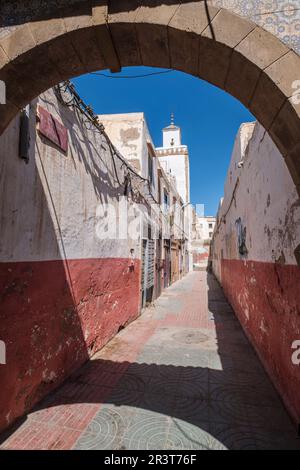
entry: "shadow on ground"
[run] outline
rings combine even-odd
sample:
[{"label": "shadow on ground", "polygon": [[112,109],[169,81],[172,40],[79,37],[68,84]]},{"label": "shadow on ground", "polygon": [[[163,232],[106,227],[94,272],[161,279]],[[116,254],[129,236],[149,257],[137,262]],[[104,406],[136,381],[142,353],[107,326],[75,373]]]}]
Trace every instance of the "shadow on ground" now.
[{"label": "shadow on ground", "polygon": [[[120,361],[101,357],[102,351],[76,372],[53,394],[41,402],[22,425],[25,433],[27,423],[41,432],[44,427],[58,426],[78,433],[72,447],[78,449],[227,449],[300,449],[296,430],[239,324],[214,277],[206,273],[197,273],[196,276],[207,277],[208,291],[208,320],[216,326],[212,329],[167,326],[160,326],[146,342],[134,361],[122,360],[123,353],[120,347]],[[179,281],[177,288],[173,287],[174,293],[186,288],[189,281]],[[2,438],[3,449],[9,436],[7,432]],[[126,337],[126,328],[118,335]],[[20,424],[9,432],[14,433]],[[173,315],[181,315],[175,309]]]}]

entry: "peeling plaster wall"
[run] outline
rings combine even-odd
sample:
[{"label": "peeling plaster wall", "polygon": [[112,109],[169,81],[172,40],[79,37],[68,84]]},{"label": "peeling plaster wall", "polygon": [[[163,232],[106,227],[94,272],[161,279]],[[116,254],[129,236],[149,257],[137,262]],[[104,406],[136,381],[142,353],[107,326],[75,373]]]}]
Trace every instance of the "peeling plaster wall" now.
[{"label": "peeling plaster wall", "polygon": [[[78,113],[58,103],[53,91],[49,90],[31,104],[29,164],[18,158],[19,117],[15,119],[0,140],[0,314],[0,339],[6,343],[7,353],[7,365],[0,365],[0,429],[4,428],[27,411],[48,392],[62,382],[69,374],[98,350],[117,333],[120,327],[137,317],[140,307],[140,239],[130,241],[114,237],[104,240],[98,237],[99,230],[111,229],[105,218],[106,203],[110,203],[116,208],[119,195],[123,194],[124,169],[116,159],[117,179],[106,141],[99,133],[86,130]],[[36,131],[36,109],[38,104],[45,108],[68,129],[69,147],[67,155]],[[130,248],[135,250],[134,266],[131,266]]]},{"label": "peeling plaster wall", "polygon": [[148,127],[144,113],[124,113],[126,114],[102,115],[98,115],[100,122],[104,124],[105,129],[111,140],[120,153],[125,157],[140,175],[144,178],[149,178],[148,157],[149,151],[151,155],[153,163],[153,182],[151,190],[154,197],[158,202],[158,183],[157,178],[158,162],[155,153],[155,149]]},{"label": "peeling plaster wall", "polygon": [[257,123],[248,123],[241,126],[235,144],[225,186],[224,198],[218,213],[213,245],[213,269],[245,330],[284,401],[295,420],[300,420],[300,366],[292,363],[292,342],[300,338],[300,268],[297,264],[294,251],[300,242],[300,202],[294,185],[282,157],[263,128]]},{"label": "peeling plaster wall", "polygon": [[143,127],[144,117],[143,113],[128,113],[124,114],[104,115],[98,115],[100,122],[104,124],[105,129],[111,140],[120,153],[126,157],[138,172],[144,175],[146,171],[145,162],[140,161],[143,147]]}]

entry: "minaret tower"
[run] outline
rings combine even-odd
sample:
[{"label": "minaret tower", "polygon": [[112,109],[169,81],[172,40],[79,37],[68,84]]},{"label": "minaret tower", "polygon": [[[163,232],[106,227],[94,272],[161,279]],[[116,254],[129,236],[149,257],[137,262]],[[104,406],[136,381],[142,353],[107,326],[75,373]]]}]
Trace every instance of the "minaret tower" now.
[{"label": "minaret tower", "polygon": [[159,160],[164,170],[168,173],[175,177],[177,189],[185,204],[190,202],[190,184],[189,161],[188,148],[186,145],[182,145],[181,131],[180,127],[176,126],[175,123],[174,113],[171,114],[171,124],[162,130],[163,136],[163,146],[156,149]]}]

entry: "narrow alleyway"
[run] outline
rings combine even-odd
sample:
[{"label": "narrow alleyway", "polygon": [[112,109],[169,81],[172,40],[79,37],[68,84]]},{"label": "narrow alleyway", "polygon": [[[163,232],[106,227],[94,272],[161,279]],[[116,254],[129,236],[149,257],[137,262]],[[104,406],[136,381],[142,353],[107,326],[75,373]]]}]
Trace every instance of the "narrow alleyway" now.
[{"label": "narrow alleyway", "polygon": [[141,317],[119,333],[113,340],[54,393],[45,400],[7,435],[2,436],[0,449],[210,449],[300,449],[300,442],[296,436],[296,430],[227,302],[218,284],[212,275],[201,271],[191,273],[168,289],[163,294]]}]

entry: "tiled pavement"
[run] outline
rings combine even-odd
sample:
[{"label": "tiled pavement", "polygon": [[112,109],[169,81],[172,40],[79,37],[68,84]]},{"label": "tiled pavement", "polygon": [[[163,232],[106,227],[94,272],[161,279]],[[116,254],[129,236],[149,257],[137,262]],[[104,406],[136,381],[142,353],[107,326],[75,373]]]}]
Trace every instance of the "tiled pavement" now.
[{"label": "tiled pavement", "polygon": [[300,442],[296,437],[296,431],[233,313],[215,279],[206,273],[198,271],[190,274],[167,290],[141,317],[119,333],[111,342],[90,361],[72,376],[63,386],[41,403],[11,435],[2,440],[1,449],[175,449],[300,449]]}]

